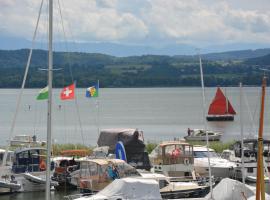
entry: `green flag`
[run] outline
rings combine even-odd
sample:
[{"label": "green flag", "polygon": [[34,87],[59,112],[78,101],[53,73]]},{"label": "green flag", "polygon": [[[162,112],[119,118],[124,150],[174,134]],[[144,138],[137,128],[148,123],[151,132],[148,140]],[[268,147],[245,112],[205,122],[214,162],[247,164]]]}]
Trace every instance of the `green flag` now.
[{"label": "green flag", "polygon": [[48,99],[48,86],[40,90],[38,96],[35,98],[38,100],[44,100]]}]

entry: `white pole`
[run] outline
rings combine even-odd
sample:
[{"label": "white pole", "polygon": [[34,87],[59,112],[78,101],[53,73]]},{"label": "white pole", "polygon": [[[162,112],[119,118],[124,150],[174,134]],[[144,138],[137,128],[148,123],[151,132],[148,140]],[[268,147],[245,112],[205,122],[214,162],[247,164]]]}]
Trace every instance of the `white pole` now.
[{"label": "white pole", "polygon": [[243,105],[242,101],[243,93],[242,89],[242,85],[241,81],[239,85],[240,87],[240,116],[241,138],[241,163],[242,167],[241,165],[242,179],[242,181],[245,185],[245,176],[244,172],[245,174],[244,168],[245,170],[244,165],[244,145],[243,136],[244,138],[243,133],[243,114],[242,103]]},{"label": "white pole", "polygon": [[53,58],[52,46],[53,34],[53,0],[49,0],[49,40],[48,45],[49,53],[48,51],[49,56],[48,63],[48,88],[49,86],[48,93],[48,106],[47,125],[47,155],[46,174],[46,200],[50,200],[50,170],[51,150],[51,124],[52,118],[51,114],[52,108],[52,82]]},{"label": "white pole", "polygon": [[100,104],[99,99],[100,94],[99,87],[99,81],[98,79],[97,85],[98,89],[97,87],[98,91],[97,104],[97,128],[98,136],[100,133],[100,115],[99,102]]},{"label": "white pole", "polygon": [[209,139],[207,130],[206,117],[206,110],[205,112],[206,108],[205,93],[204,84],[203,71],[201,59],[200,52],[199,55],[200,69],[201,81],[202,91],[203,107],[203,115],[204,125],[204,129],[206,133],[206,137],[207,145],[206,143],[207,148],[208,158],[208,165],[209,177],[210,191],[210,195],[211,193],[210,199],[213,199],[213,194],[212,181],[211,168],[210,164],[209,147]]}]

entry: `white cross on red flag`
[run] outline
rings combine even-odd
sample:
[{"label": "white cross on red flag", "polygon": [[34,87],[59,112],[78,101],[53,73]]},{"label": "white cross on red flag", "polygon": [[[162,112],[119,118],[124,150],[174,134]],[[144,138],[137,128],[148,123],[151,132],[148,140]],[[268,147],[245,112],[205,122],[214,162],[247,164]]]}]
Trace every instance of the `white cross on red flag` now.
[{"label": "white cross on red flag", "polygon": [[75,85],[74,83],[68,86],[63,88],[60,95],[61,100],[65,100],[74,99],[75,95]]}]

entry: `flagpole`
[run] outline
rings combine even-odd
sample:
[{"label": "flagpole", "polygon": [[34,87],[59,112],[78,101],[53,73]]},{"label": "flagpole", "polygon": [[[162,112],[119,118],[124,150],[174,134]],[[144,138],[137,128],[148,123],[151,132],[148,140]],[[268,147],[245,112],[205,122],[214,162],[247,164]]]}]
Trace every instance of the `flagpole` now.
[{"label": "flagpole", "polygon": [[100,117],[99,102],[99,81],[98,79],[97,85],[98,89],[97,87],[98,92],[97,103],[97,130],[99,136],[100,130]]}]

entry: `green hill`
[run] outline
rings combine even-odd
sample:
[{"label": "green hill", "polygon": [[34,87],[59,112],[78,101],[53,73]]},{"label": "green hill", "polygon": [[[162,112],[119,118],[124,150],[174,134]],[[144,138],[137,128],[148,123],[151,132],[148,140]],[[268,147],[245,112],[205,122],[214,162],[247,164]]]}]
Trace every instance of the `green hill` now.
[{"label": "green hill", "polygon": [[[61,68],[61,70],[54,72],[53,81],[55,87],[62,87],[72,82],[72,77],[76,80],[78,87],[86,87],[99,80],[101,87],[165,87],[188,86],[200,86],[200,74],[198,56],[164,56],[152,55],[121,57],[117,57],[101,54],[97,54],[73,52],[54,52],[54,68]],[[262,72],[258,69],[258,63],[268,65],[269,61],[269,56],[265,56],[256,58],[250,58],[258,54],[259,51],[255,51],[255,55],[251,55],[248,49],[249,59],[245,60],[241,59],[203,60],[204,77],[206,86],[214,86],[218,85],[225,86],[237,86],[241,80],[245,85],[255,85],[260,84]],[[8,51],[0,50],[0,88],[20,87],[29,51],[27,48],[20,50]],[[39,68],[47,68],[47,52],[43,50],[34,50],[26,86],[29,87],[36,87],[40,88],[45,86],[47,82],[47,72],[39,70]],[[239,58],[239,52],[237,52],[234,58]],[[236,52],[226,53],[232,55]],[[207,57],[203,54],[203,58]]]}]

